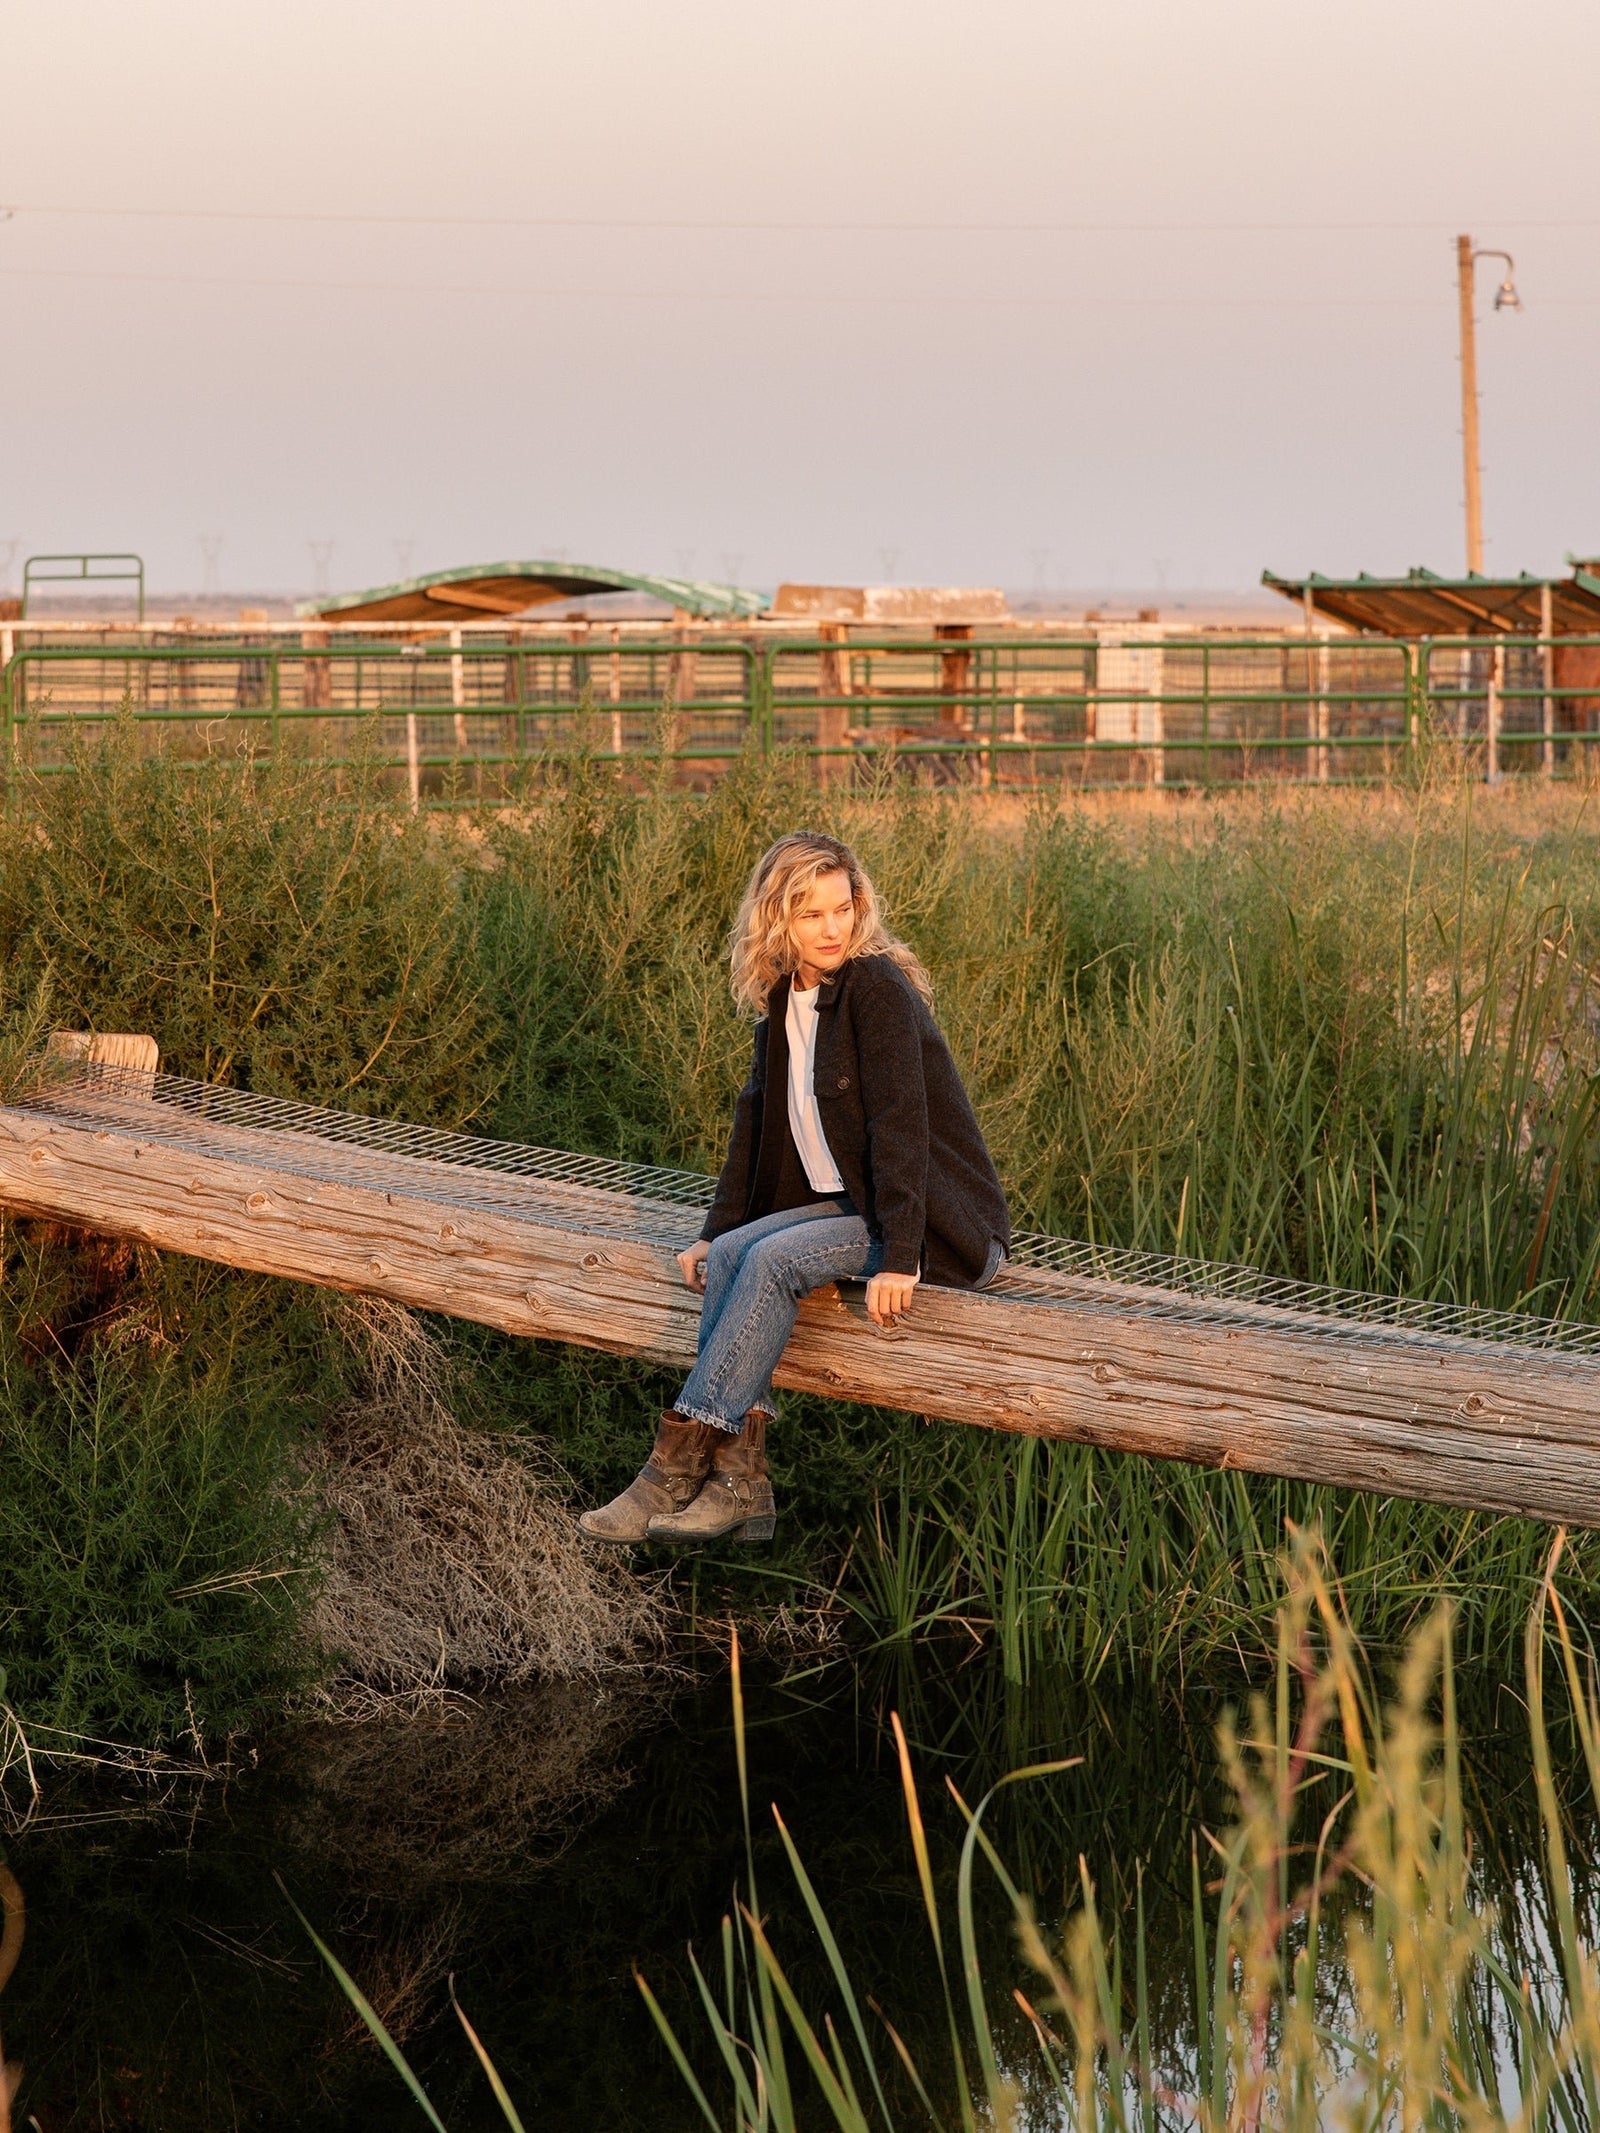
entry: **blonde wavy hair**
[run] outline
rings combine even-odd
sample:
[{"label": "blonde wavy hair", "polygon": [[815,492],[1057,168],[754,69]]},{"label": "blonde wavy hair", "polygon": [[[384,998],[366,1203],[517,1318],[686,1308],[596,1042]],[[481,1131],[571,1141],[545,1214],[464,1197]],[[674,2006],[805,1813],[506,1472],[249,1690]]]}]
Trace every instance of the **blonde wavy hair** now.
[{"label": "blonde wavy hair", "polygon": [[885,927],[877,892],[853,851],[840,841],[819,833],[797,831],[780,838],[761,858],[750,877],[733,926],[730,944],[731,985],[736,1004],[758,1016],[765,1012],[772,989],[781,977],[792,974],[800,962],[792,934],[792,918],[820,875],[842,870],[849,879],[855,918],[847,959],[880,954],[894,961],[926,1002],[931,1002],[933,986],[917,955]]}]

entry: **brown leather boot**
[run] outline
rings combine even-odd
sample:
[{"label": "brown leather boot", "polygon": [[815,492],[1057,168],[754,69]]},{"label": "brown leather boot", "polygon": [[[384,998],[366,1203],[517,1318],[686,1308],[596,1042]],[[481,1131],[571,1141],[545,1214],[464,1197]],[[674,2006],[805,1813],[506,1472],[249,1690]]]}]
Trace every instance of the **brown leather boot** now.
[{"label": "brown leather boot", "polygon": [[741,1431],[735,1435],[717,1431],[710,1476],[687,1508],[651,1517],[647,1536],[653,1541],[683,1544],[730,1538],[751,1541],[771,1539],[775,1529],[775,1504],[765,1456],[766,1414],[753,1410],[746,1414]]},{"label": "brown leather boot", "polygon": [[657,1437],[644,1467],[630,1485],[606,1505],[582,1513],[577,1521],[578,1531],[589,1540],[616,1545],[643,1542],[653,1516],[682,1510],[694,1500],[711,1467],[714,1442],[722,1440],[725,1433],[667,1410],[662,1416]]}]

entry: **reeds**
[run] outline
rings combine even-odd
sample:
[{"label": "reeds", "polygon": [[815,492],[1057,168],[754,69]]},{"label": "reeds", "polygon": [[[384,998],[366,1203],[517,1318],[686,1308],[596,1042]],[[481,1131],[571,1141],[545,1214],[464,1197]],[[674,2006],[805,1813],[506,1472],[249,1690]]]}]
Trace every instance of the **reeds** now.
[{"label": "reeds", "polygon": [[[1120,1927],[1102,1917],[1087,1871],[1064,1928],[1046,1931],[983,1828],[998,1786],[972,1809],[949,1787],[966,1828],[952,1906],[935,1885],[911,1759],[896,1721],[908,1827],[945,1999],[947,2049],[938,2066],[917,2064],[889,2010],[863,2006],[794,1843],[779,1830],[831,1981],[829,2012],[805,2004],[789,1982],[793,1958],[771,1943],[752,1880],[723,1928],[720,1964],[695,1971],[707,2036],[720,2063],[719,2105],[694,2077],[691,2052],[642,1983],[663,2035],[715,2133],[781,2133],[822,2120],[850,2133],[915,2125],[1139,2129],[1470,2127],[1577,2128],[1595,2124],[1600,2076],[1600,1974],[1593,1923],[1576,1900],[1544,1709],[1547,1674],[1562,1682],[1592,1800],[1600,1804],[1600,1703],[1593,1672],[1547,1572],[1527,1621],[1525,1666],[1546,1858],[1542,1884],[1522,1888],[1518,1912],[1499,1916],[1479,1893],[1463,1800],[1448,1609],[1438,1610],[1410,1641],[1393,1702],[1385,1706],[1317,1549],[1300,1544],[1286,1570],[1287,1599],[1277,1614],[1276,1696],[1255,1698],[1242,1728],[1225,1721],[1218,1742],[1238,1811],[1230,1830],[1195,1833],[1190,1911],[1192,1975],[1187,2008],[1154,2008],[1142,1899]],[[1004,1996],[982,1973],[973,1879],[984,1866],[1001,1881],[1035,1986]],[[1060,1766],[1040,1765],[1002,1781],[1025,1782]]]},{"label": "reeds", "polygon": [[[1108,1917],[1084,1867],[1062,1923],[1044,1926],[985,1828],[997,1794],[1068,1767],[1058,1761],[1015,1770],[973,1807],[946,1781],[963,1832],[953,1881],[936,1873],[925,1802],[898,1718],[892,1724],[936,2005],[897,2009],[868,1997],[790,1832],[774,1813],[787,1872],[809,1929],[804,1945],[780,1946],[757,1885],[737,1640],[733,1647],[733,1741],[746,1829],[746,1875],[709,1962],[690,1955],[698,2030],[671,2021],[645,1979],[638,1982],[666,2047],[710,2133],[794,2133],[828,2124],[842,2133],[1066,2127],[1077,2133],[1237,2133],[1436,2128],[1564,2133],[1595,2125],[1600,2085],[1600,1971],[1595,1917],[1576,1884],[1568,1854],[1579,1806],[1559,1794],[1545,1696],[1558,1684],[1592,1811],[1600,1802],[1600,1689],[1555,1586],[1553,1548],[1525,1629],[1526,1702],[1545,1853],[1498,1909],[1485,1890],[1465,1804],[1448,1607],[1437,1610],[1412,1638],[1387,1702],[1348,1621],[1319,1546],[1296,1537],[1276,1623],[1275,1690],[1220,1726],[1217,1748],[1235,1806],[1229,1827],[1193,1831],[1186,1951],[1151,1946],[1139,1882],[1127,1916]],[[340,1983],[436,2128],[442,2121],[353,1979],[318,1941]],[[1014,1959],[998,1977],[979,1890],[992,1877],[1012,1917]],[[522,2123],[465,2011],[456,2008],[506,2124]]]}]

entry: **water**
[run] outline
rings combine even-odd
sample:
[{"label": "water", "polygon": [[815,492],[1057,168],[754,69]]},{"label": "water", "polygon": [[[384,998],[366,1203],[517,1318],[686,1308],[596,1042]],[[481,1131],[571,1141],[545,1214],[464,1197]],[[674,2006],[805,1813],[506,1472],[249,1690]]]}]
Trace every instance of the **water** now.
[{"label": "water", "polygon": [[[24,1832],[8,1849],[30,1901],[29,1941],[1,2005],[7,2054],[27,2063],[25,2103],[44,2133],[294,2126],[303,2133],[423,2123],[312,1949],[290,1899],[337,1950],[403,2040],[450,2133],[503,2125],[448,2002],[450,1979],[532,2129],[673,2133],[704,2125],[644,2010],[632,1973],[637,1964],[670,2012],[714,2096],[721,2099],[685,1953],[689,1943],[714,1967],[720,1922],[748,1875],[725,1678],[668,1697],[559,1691],[502,1701],[469,1724],[310,1729],[277,1740],[256,1766],[224,1782],[141,1799],[125,1789],[57,1788],[49,1804],[61,1818]],[[911,1734],[939,1880],[950,1883],[962,1825],[945,1776],[971,1801],[1004,1770],[1043,1756],[1083,1756],[1080,1767],[1001,1796],[992,1825],[1001,1851],[1052,1920],[1074,1901],[1082,1853],[1111,1913],[1130,1900],[1141,1864],[1152,1955],[1151,2000],[1175,2050],[1188,2017],[1187,1903],[1192,1829],[1228,1819],[1210,1742],[1223,1697],[1089,1696],[1063,1683],[1009,1691],[987,1660],[939,1664],[748,1685],[749,1754],[761,1909],[796,1987],[812,2007],[838,2004],[766,1811],[776,1801],[831,1917],[858,1988],[878,2001],[927,2068],[944,2066],[942,1996],[911,1855],[888,1711],[899,1709]],[[1482,1683],[1468,1704],[1469,1798],[1490,1881],[1513,1888],[1537,1854],[1535,1805],[1516,1702]],[[1036,1991],[1013,1945],[1007,1906],[990,1886],[980,1906],[981,1953],[997,2009],[1014,1983]],[[1019,2014],[1001,2047],[1024,2056],[1029,2043]]]}]

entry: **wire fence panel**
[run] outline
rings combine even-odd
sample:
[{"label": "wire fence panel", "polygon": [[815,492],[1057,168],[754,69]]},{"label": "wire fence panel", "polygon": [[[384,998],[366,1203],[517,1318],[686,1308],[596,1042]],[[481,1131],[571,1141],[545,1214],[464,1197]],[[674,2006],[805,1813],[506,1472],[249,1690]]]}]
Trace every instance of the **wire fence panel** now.
[{"label": "wire fence panel", "polygon": [[[72,1061],[24,1098],[22,1108],[97,1128],[118,1127],[196,1154],[240,1155],[239,1132],[251,1136],[251,1162],[330,1184],[366,1184],[454,1205],[679,1247],[693,1237],[716,1186],[714,1177],[377,1119],[139,1069]],[[1402,1343],[1451,1349],[1467,1343],[1503,1366],[1543,1353],[1585,1360],[1600,1358],[1600,1328],[1584,1322],[1368,1293],[1271,1276],[1243,1266],[1099,1245],[1044,1233],[1018,1232],[993,1293],[1074,1309],[1109,1304],[1131,1317],[1236,1328],[1267,1328],[1377,1349]]]},{"label": "wire fence panel", "polygon": [[688,764],[724,761],[748,745],[758,688],[752,671],[758,656],[738,640],[697,643],[444,644],[287,642],[280,636],[211,646],[28,646],[4,669],[7,764],[45,773],[67,769],[86,732],[121,716],[160,733],[179,755],[201,755],[220,747],[290,751],[342,765],[361,758],[391,769],[425,799],[504,795],[508,771],[574,748],[640,760],[666,753]]},{"label": "wire fence panel", "polygon": [[225,747],[383,765],[420,805],[505,798],[526,766],[577,750],[642,767],[666,759],[675,780],[704,787],[745,749],[803,751],[826,783],[890,774],[991,788],[1138,786],[1184,789],[1258,782],[1372,782],[1397,775],[1426,748],[1448,746],[1481,776],[1586,776],[1589,747],[1600,734],[1600,639],[1401,640],[1290,635],[1178,637],[1153,624],[1069,636],[1017,631],[983,637],[957,626],[926,635],[847,636],[842,626],[796,637],[684,627],[654,638],[615,629],[562,638],[471,630],[365,639],[322,629],[231,634],[26,642],[5,661],[0,692],[7,771],[60,772],[88,734],[124,716],[183,758]]}]

